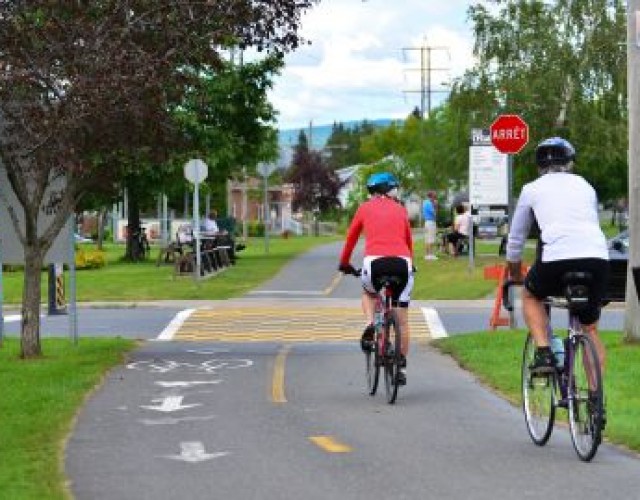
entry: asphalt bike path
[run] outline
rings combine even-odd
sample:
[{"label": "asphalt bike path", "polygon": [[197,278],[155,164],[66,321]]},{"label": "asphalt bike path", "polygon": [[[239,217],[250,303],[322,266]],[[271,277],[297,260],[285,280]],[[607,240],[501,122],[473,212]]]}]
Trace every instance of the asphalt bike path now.
[{"label": "asphalt bike path", "polygon": [[[311,251],[282,270],[278,276],[239,300],[164,305],[176,313],[156,336],[133,353],[125,365],[112,370],[81,411],[66,448],[65,469],[76,499],[160,499],[191,498],[275,499],[380,498],[386,494],[398,498],[492,499],[499,498],[599,498],[614,491],[616,497],[635,498],[640,487],[640,462],[634,456],[605,444],[592,464],[578,462],[565,429],[557,429],[546,448],[536,448],[528,439],[520,410],[491,393],[453,362],[430,347],[428,341],[439,326],[421,310],[440,307],[432,302],[412,309],[412,323],[417,333],[409,358],[408,385],[402,388],[396,406],[387,405],[382,395],[371,397],[365,392],[364,363],[357,341],[362,327],[358,279],[337,277],[335,267],[340,244],[330,244]],[[487,319],[486,311],[477,305],[479,318]]]}]

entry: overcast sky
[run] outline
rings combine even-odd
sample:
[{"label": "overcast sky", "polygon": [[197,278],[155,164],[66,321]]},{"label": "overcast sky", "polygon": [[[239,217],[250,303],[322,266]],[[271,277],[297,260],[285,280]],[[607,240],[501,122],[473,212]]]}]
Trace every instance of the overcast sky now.
[{"label": "overcast sky", "polygon": [[[285,69],[277,79],[270,97],[279,113],[278,128],[283,129],[306,127],[311,121],[315,125],[331,124],[336,121],[407,117],[413,108],[420,105],[420,47],[432,47],[425,55],[430,53],[432,90],[440,90],[472,64],[472,37],[471,26],[467,19],[467,11],[470,1],[464,0],[321,0],[320,4],[313,8],[303,17],[301,34],[312,43],[287,56]],[[432,106],[441,101],[446,93],[433,93]]]}]

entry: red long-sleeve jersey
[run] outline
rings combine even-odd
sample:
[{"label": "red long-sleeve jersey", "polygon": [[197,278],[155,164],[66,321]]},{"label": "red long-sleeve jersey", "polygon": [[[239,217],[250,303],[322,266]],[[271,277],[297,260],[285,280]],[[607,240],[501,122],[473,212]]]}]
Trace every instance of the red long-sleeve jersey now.
[{"label": "red long-sleeve jersey", "polygon": [[340,263],[345,265],[349,263],[352,253],[361,233],[365,235],[365,256],[395,256],[413,258],[413,246],[411,230],[406,209],[394,200],[384,196],[376,196],[360,205],[348,229],[346,240],[340,258]]}]

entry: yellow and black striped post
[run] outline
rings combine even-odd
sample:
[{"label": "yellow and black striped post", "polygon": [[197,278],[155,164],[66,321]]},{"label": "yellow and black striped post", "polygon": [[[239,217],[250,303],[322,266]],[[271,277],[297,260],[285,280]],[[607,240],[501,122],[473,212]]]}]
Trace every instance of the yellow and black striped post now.
[{"label": "yellow and black striped post", "polygon": [[67,314],[65,295],[63,264],[50,264],[49,266],[48,307],[48,315]]}]

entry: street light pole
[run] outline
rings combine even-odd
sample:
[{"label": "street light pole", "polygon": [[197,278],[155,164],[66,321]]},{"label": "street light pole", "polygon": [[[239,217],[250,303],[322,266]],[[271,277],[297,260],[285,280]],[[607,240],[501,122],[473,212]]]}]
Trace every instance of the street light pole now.
[{"label": "street light pole", "polygon": [[632,269],[640,267],[640,246],[636,244],[640,236],[640,119],[640,0],[628,0],[628,13],[627,62],[629,122],[628,127],[629,139],[628,162],[629,173],[628,182],[629,194],[628,198],[629,220],[629,255],[627,275],[625,319],[624,324],[625,336],[629,339],[640,340],[640,305],[638,299],[638,294],[632,274]]}]

